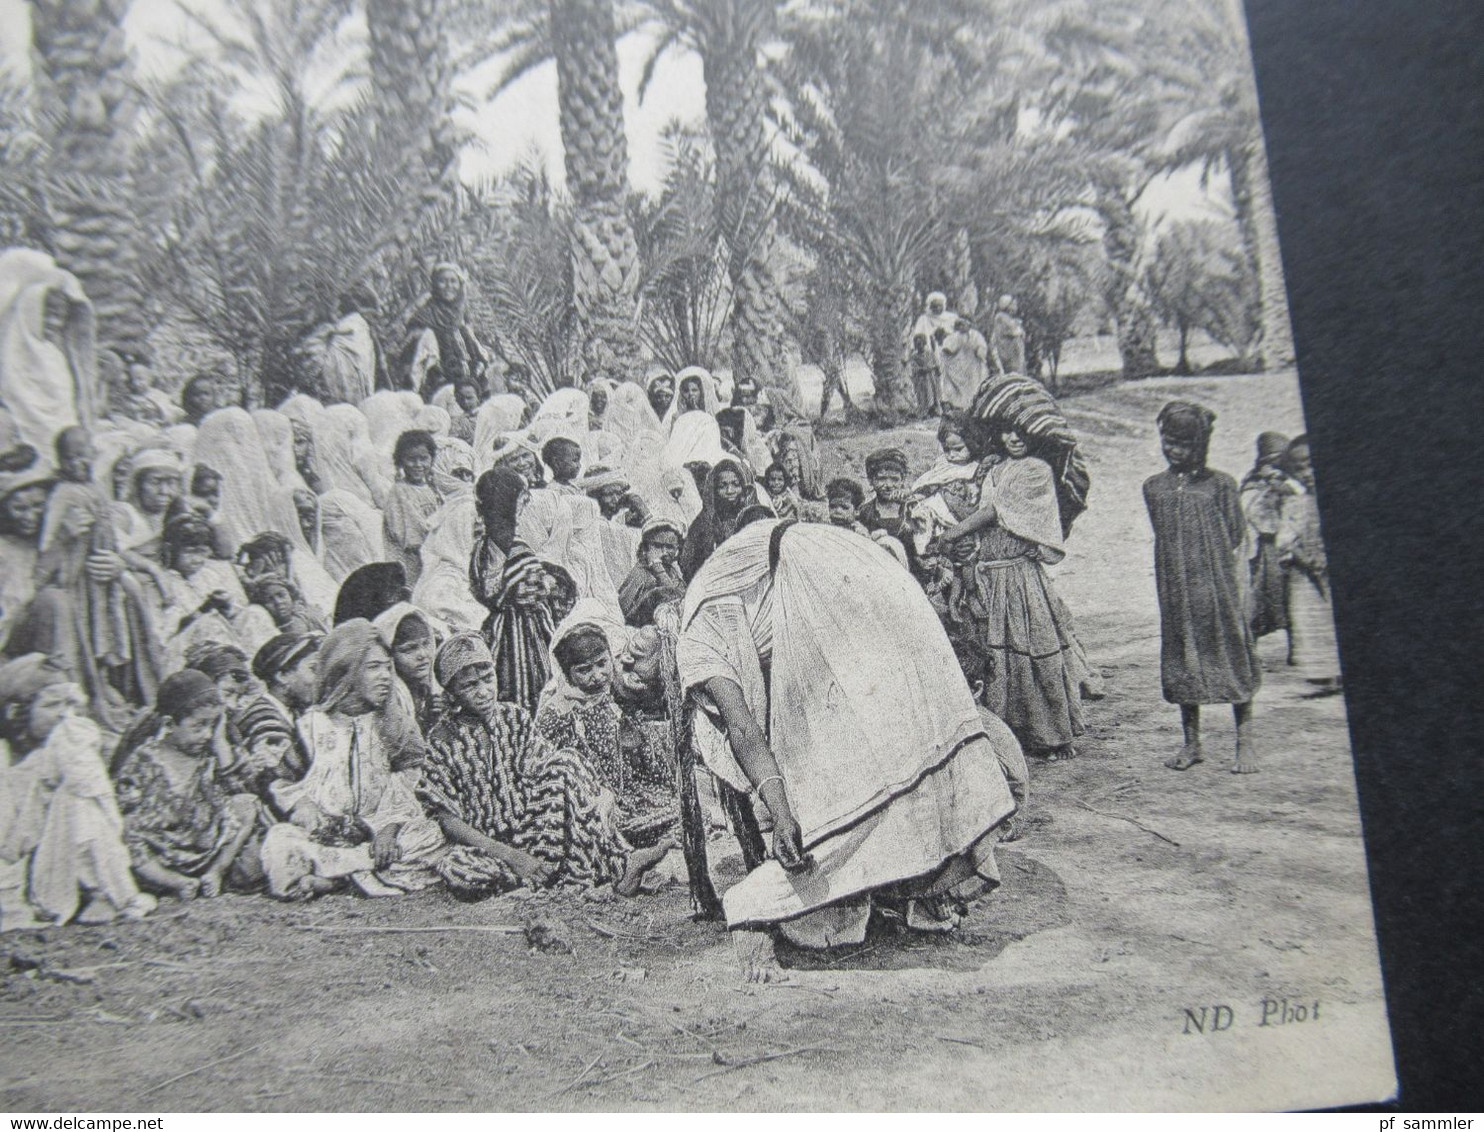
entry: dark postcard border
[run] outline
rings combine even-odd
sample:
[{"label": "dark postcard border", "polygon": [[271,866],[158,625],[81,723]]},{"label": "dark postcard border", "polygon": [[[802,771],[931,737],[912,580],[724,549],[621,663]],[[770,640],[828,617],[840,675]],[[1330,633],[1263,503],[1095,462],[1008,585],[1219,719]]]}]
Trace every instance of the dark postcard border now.
[{"label": "dark postcard border", "polygon": [[1477,3],[1436,0],[1247,0],[1307,413],[1318,470],[1371,876],[1401,1087],[1399,1106],[1409,1110],[1479,1109],[1484,1098],[1484,637],[1484,258],[1484,11]]}]

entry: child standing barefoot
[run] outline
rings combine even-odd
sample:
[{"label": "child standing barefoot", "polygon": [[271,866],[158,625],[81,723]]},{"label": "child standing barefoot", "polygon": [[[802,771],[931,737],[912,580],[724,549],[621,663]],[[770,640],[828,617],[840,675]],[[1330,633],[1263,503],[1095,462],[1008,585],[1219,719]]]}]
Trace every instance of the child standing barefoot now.
[{"label": "child standing barefoot", "polygon": [[1161,672],[1165,699],[1181,707],[1185,745],[1165,766],[1183,771],[1201,762],[1200,705],[1232,703],[1238,735],[1232,773],[1250,773],[1258,770],[1251,732],[1251,702],[1260,682],[1260,670],[1237,576],[1237,552],[1242,545],[1245,523],[1236,482],[1229,475],[1205,467],[1214,413],[1199,404],[1178,401],[1167,404],[1156,419],[1169,470],[1146,480],[1143,491],[1155,534],[1155,564],[1162,633]]}]

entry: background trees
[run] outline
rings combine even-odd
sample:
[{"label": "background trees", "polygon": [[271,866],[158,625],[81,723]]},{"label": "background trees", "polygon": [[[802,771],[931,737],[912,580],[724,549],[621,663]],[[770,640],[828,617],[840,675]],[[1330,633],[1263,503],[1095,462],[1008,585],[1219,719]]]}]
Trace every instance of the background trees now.
[{"label": "background trees", "polygon": [[[840,392],[848,358],[865,358],[883,408],[901,389],[902,334],[927,292],[938,289],[985,330],[997,295],[1015,293],[1025,317],[1030,368],[1055,383],[1064,341],[1105,319],[1115,330],[1125,377],[1159,372],[1156,326],[1201,330],[1255,366],[1286,365],[1291,353],[1256,101],[1239,12],[1226,0],[956,0],[927,6],[894,0],[522,0],[496,8],[471,0],[248,0],[181,9],[187,60],[162,80],[136,74],[118,0],[33,0],[30,78],[0,85],[0,218],[6,241],[41,245],[82,278],[98,310],[100,339],[123,350],[176,326],[212,345],[269,399],[298,381],[296,345],[353,287],[377,296],[383,344],[394,344],[435,260],[456,256],[473,274],[477,328],[510,361],[522,361],[542,387],[696,363],[757,376],[792,413],[797,361],[817,364]],[[537,169],[517,168],[486,184],[460,177],[469,102],[460,76],[498,59],[501,87],[537,67],[555,65],[565,189],[557,191]],[[659,191],[633,191],[618,42],[640,36],[640,95],[663,57],[698,56],[705,88],[700,123],[669,127]],[[1154,202],[1169,178],[1200,178],[1210,207],[1165,217]]]}]

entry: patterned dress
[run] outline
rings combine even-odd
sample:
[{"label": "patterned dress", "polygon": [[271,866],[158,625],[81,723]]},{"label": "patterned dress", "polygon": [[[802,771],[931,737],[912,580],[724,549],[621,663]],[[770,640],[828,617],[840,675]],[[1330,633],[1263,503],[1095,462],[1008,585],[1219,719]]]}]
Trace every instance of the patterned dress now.
[{"label": "patterned dress", "polygon": [[227,804],[229,796],[217,780],[212,758],[205,758],[187,783],[177,787],[157,759],[159,740],[149,740],[128,754],[114,779],[116,796],[125,823],[124,840],[135,869],[153,860],[176,873],[199,878],[208,871],[216,854],[242,831],[241,816]]},{"label": "patterned dress", "polygon": [[536,728],[542,738],[557,748],[574,750],[595,772],[600,782],[616,796],[615,821],[620,833],[630,845],[649,846],[674,828],[679,819],[675,759],[669,743],[668,721],[646,722],[629,717],[607,696],[594,703],[558,710],[545,705],[536,717]]},{"label": "patterned dress", "polygon": [[489,718],[477,718],[462,710],[450,713],[429,732],[430,751],[417,792],[427,811],[457,818],[484,835],[528,853],[557,867],[557,882],[590,888],[619,879],[625,868],[625,848],[601,808],[603,789],[592,769],[575,752],[554,747],[538,734],[530,714],[514,704],[496,703]]}]

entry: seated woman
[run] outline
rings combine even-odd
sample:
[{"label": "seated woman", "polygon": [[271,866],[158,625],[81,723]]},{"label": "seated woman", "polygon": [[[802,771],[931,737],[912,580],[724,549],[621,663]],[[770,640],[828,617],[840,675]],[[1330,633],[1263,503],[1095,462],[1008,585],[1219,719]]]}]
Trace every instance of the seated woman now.
[{"label": "seated woman", "polygon": [[281,899],[303,899],[349,884],[366,896],[388,896],[425,888],[445,878],[458,889],[478,891],[508,876],[498,862],[473,851],[455,851],[446,841],[439,827],[425,816],[413,792],[423,748],[402,744],[392,712],[395,672],[391,656],[372,623],[354,618],[335,627],[320,646],[317,703],[299,719],[298,730],[312,761],[302,781],[273,785],[274,802],[289,821],[272,826],[263,841],[262,858],[270,894]]},{"label": "seated woman", "polygon": [[249,843],[257,827],[261,811],[259,802],[249,794],[227,794],[218,780],[214,743],[223,716],[223,702],[210,677],[193,669],[183,669],[160,682],[154,711],[145,715],[121,741],[115,760],[115,787],[135,876],[143,889],[185,900],[218,895],[227,888],[249,892],[262,881],[255,851]]},{"label": "seated woman", "polygon": [[591,889],[611,882],[622,896],[637,893],[643,874],[664,856],[667,845],[628,853],[603,810],[604,792],[589,766],[571,751],[559,750],[540,737],[525,709],[498,701],[494,659],[484,641],[475,634],[458,634],[443,645],[436,660],[436,674],[449,696],[451,709],[429,734],[431,748],[417,792],[449,838],[501,862],[513,883],[537,888],[557,882]]},{"label": "seated woman", "polygon": [[744,507],[756,501],[755,492],[751,491],[749,478],[741,463],[729,457],[715,464],[707,475],[703,493],[703,510],[687,532],[679,560],[681,574],[688,580],[693,578],[710,555],[735,532],[738,516]]},{"label": "seated woman", "polygon": [[189,511],[170,520],[162,538],[160,555],[167,585],[167,598],[157,612],[156,622],[167,657],[167,668],[183,666],[187,650],[203,641],[233,644],[250,655],[276,633],[267,610],[249,603],[233,567],[212,557],[213,533],[209,525]]},{"label": "seated woman", "polygon": [[637,562],[619,589],[619,602],[626,624],[635,627],[642,627],[653,623],[655,611],[662,603],[682,599],[686,584],[677,565],[685,536],[684,524],[664,519],[654,519],[644,525]]},{"label": "seated woman", "polygon": [[301,635],[326,633],[329,627],[325,620],[305,602],[302,596],[290,582],[275,574],[261,575],[247,587],[247,594],[252,604],[266,610],[278,632]]},{"label": "seated woman", "polygon": [[417,727],[425,734],[444,709],[443,697],[434,678],[433,664],[438,642],[432,623],[422,611],[407,603],[398,603],[374,619],[373,623],[382,642],[391,654],[397,679],[394,694],[399,702],[399,709],[415,720]]},{"label": "seated woman", "polygon": [[646,727],[623,711],[614,699],[615,663],[610,636],[598,619],[602,609],[581,601],[555,634],[551,651],[555,666],[554,678],[543,693],[536,717],[536,731],[554,746],[577,752],[616,799],[614,820],[619,833],[629,845],[654,845],[671,833],[678,819],[676,770],[667,727]]},{"label": "seated woman", "polygon": [[769,931],[775,927],[798,945],[820,947],[862,941],[873,902],[902,905],[908,926],[933,930],[951,929],[963,904],[995,886],[994,832],[1016,808],[996,748],[1016,745],[1010,731],[981,716],[931,606],[913,578],[865,538],[831,526],[760,521],[747,526],[715,552],[692,581],[680,614],[676,652],[679,686],[687,693],[698,750],[707,767],[731,788],[751,792],[772,817],[772,855],[722,896],[749,979],[769,978],[775,970]]},{"label": "seated woman", "polygon": [[0,665],[0,931],[70,922],[104,923],[117,917],[138,919],[153,910],[156,900],[136,888],[123,842],[123,827],[102,753],[102,733],[79,712],[87,705],[80,688],[42,654],[31,654]]}]

